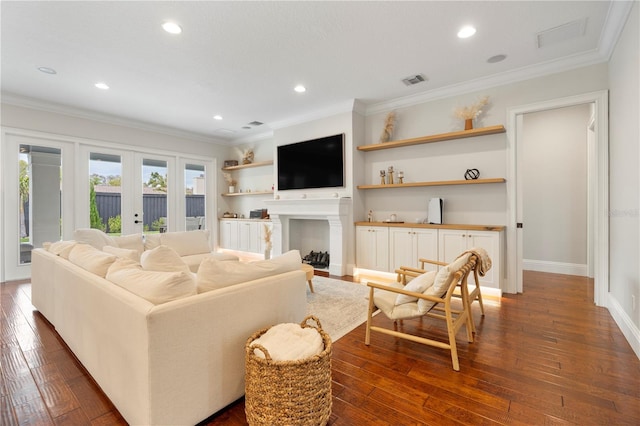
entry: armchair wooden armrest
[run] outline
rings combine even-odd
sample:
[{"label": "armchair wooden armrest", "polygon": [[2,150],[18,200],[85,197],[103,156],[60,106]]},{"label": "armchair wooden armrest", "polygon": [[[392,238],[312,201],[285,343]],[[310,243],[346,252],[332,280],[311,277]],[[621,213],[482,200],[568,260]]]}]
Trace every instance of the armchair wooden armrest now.
[{"label": "armchair wooden armrest", "polygon": [[427,259],[423,258],[419,258],[418,261],[420,262],[422,270],[423,268],[424,270],[425,263],[441,266],[446,266],[449,264],[446,262],[442,262],[440,261]]},{"label": "armchair wooden armrest", "polygon": [[405,285],[407,284],[407,277],[416,277],[426,272],[425,270],[403,266],[395,270],[397,277],[397,281]]},{"label": "armchair wooden armrest", "polygon": [[[370,288],[370,293],[372,293],[374,289],[378,289],[395,293],[399,294],[403,294],[409,296],[430,301],[437,303],[441,303],[445,300],[443,298],[427,295],[420,293],[409,291],[402,289],[388,286],[383,284],[372,282],[368,282],[367,284]],[[370,294],[371,299],[374,294]]]}]

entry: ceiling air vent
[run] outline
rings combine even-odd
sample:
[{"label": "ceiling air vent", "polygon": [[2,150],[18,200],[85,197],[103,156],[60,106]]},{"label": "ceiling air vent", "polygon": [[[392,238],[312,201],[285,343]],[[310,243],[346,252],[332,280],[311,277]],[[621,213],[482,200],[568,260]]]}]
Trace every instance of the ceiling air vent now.
[{"label": "ceiling air vent", "polygon": [[426,81],[426,77],[425,76],[421,74],[416,74],[418,75],[413,75],[406,78],[402,79],[402,81],[405,85],[409,86],[413,85]]},{"label": "ceiling air vent", "polygon": [[580,20],[572,21],[556,27],[537,33],[536,36],[537,47],[540,48],[566,41],[584,35],[586,24],[586,18]]},{"label": "ceiling air vent", "polygon": [[247,123],[251,126],[259,126],[264,124],[264,123],[257,121],[253,121],[249,123]]}]

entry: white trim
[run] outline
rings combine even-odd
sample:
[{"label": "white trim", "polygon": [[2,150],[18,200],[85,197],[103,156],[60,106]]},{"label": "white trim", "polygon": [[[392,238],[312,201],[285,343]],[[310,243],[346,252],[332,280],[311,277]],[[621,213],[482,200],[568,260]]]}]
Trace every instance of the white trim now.
[{"label": "white trim", "polygon": [[[601,307],[606,303],[609,286],[609,249],[608,204],[609,197],[608,114],[608,91],[604,90],[559,99],[555,99],[527,105],[509,108],[507,112],[508,123],[507,128],[507,225],[507,248],[512,247],[511,252],[516,251],[520,241],[516,229],[518,209],[517,202],[517,140],[518,134],[517,125],[519,116],[526,113],[590,103],[594,104],[596,152],[588,166],[597,179],[596,192],[593,202],[593,229],[588,230],[593,232],[594,256],[594,302]],[[519,273],[517,256],[511,256],[507,261],[507,287],[503,290],[508,293],[522,292],[522,288],[518,288],[517,279]]]},{"label": "white trim", "polygon": [[566,275],[587,276],[588,274],[588,266],[585,264],[580,264],[560,262],[547,261],[527,259],[523,259],[523,269],[532,271],[553,273]]},{"label": "white trim", "polygon": [[617,300],[610,293],[607,298],[607,306],[609,312],[637,356],[640,360],[640,329],[636,326],[631,318],[627,314]]},{"label": "white trim", "polygon": [[63,105],[9,93],[2,93],[2,103],[15,106],[64,115],[95,121],[107,124],[137,129],[191,140],[200,142],[211,143],[226,146],[230,145],[234,141],[228,140],[217,139],[213,136],[205,135],[181,130],[160,125],[143,122],[127,118],[119,117],[107,114]]}]

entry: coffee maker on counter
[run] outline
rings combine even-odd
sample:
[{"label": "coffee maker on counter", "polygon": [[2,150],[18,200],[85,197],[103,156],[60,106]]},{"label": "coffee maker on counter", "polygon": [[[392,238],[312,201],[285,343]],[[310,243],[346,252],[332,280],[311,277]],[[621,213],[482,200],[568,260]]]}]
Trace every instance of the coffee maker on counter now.
[{"label": "coffee maker on counter", "polygon": [[443,224],[443,198],[435,198],[431,198],[428,203],[428,214],[427,219],[430,224]]}]

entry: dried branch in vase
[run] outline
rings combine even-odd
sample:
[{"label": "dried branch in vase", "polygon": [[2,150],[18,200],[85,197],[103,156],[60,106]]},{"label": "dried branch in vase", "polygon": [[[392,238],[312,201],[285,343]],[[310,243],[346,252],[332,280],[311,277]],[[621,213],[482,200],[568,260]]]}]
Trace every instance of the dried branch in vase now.
[{"label": "dried branch in vase", "polygon": [[466,120],[470,119],[474,119],[478,117],[482,112],[482,108],[488,104],[489,100],[489,96],[485,96],[476,102],[476,103],[469,106],[461,107],[457,107],[454,111],[454,116],[457,118]]},{"label": "dried branch in vase", "polygon": [[387,113],[385,121],[385,125],[382,133],[380,139],[380,143],[382,143],[390,141],[393,131],[395,124],[395,120],[396,116],[394,111]]}]

